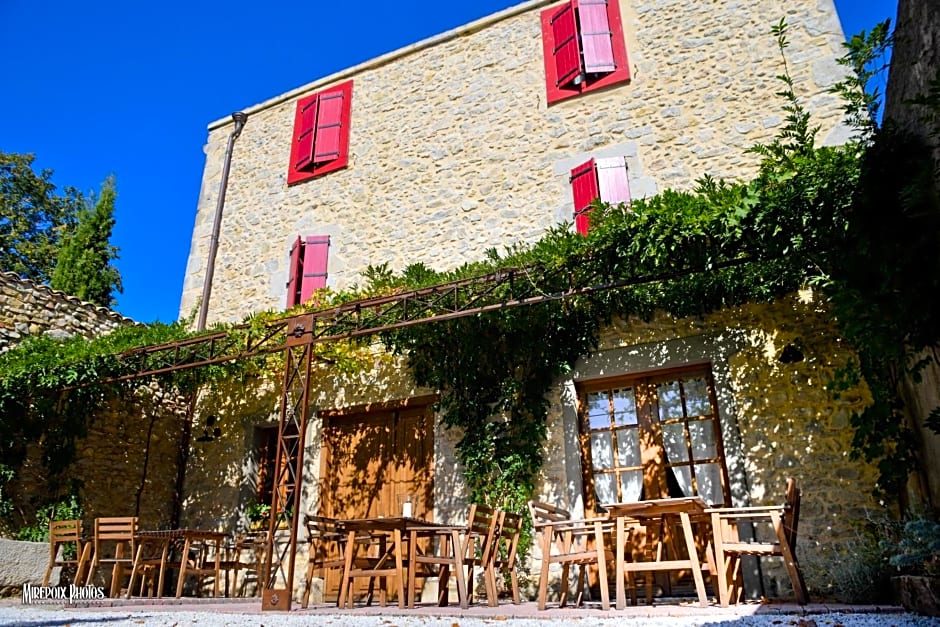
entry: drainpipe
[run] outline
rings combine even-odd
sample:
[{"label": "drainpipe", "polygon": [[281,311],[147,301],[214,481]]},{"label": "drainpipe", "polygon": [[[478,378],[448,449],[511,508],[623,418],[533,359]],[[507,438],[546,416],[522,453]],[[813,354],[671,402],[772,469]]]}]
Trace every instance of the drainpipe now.
[{"label": "drainpipe", "polygon": [[224,204],[233,148],[235,142],[242,130],[247,119],[247,115],[243,112],[236,112],[232,114],[235,126],[229,137],[225,154],[220,186],[207,262],[207,267],[197,324],[197,331],[205,330],[209,300],[211,292],[215,262],[218,246],[221,221]]}]

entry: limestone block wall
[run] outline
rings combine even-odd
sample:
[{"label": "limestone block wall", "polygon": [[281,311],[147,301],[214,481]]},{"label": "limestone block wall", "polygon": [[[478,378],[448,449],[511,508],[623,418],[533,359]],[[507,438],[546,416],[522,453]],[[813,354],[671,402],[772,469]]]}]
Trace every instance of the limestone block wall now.
[{"label": "limestone block wall", "polygon": [[[114,400],[102,407],[89,421],[86,436],[77,440],[75,460],[58,481],[64,492],[73,480],[78,488],[86,525],[91,525],[97,516],[138,516],[141,528],[170,528],[176,500],[179,462],[185,424],[187,405],[184,399],[163,391],[156,385],[140,386],[132,397]],[[40,451],[34,445],[10,486],[16,511],[31,519],[37,505],[46,504],[51,488],[47,471],[41,461]]]},{"label": "limestone block wall", "polygon": [[90,338],[107,333],[120,326],[134,323],[134,321],[108,309],[85,302],[59,291],[22,279],[14,273],[0,272],[0,353],[31,335],[47,334],[57,337],[80,335]]},{"label": "limestone block wall", "polygon": [[[367,265],[386,263],[395,270],[417,261],[441,270],[481,259],[485,250],[538,239],[547,228],[572,219],[571,168],[593,157],[625,155],[633,197],[644,197],[667,188],[687,189],[703,174],[740,179],[754,172],[757,160],[743,149],[771,138],[783,122],[777,75],[784,67],[769,28],[785,16],[790,24],[788,62],[796,90],[821,127],[820,140],[835,142],[845,139],[838,104],[825,90],[841,76],[834,59],[841,54],[842,32],[831,0],[762,0],[744,3],[707,0],[620,0],[632,81],[547,106],[539,13],[552,2],[535,0],[314,82],[247,109],[248,122],[234,146],[209,310],[209,320],[239,320],[252,311],[285,307],[289,244],[299,235],[331,235],[327,286],[340,289],[359,283]],[[297,99],[352,78],[349,167],[288,187],[285,181]],[[196,308],[201,295],[225,149],[232,127],[229,119],[210,124],[204,172],[180,308],[184,316]]]}]

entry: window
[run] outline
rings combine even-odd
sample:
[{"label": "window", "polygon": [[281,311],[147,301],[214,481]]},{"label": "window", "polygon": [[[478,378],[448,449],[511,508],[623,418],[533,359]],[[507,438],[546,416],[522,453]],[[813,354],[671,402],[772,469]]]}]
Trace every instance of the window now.
[{"label": "window", "polygon": [[577,95],[626,81],[630,78],[619,4],[618,0],[570,0],[566,3],[541,11],[542,35],[548,104]]},{"label": "window", "polygon": [[289,276],[287,284],[287,308],[306,302],[312,295],[315,290],[326,286],[330,236],[326,235],[319,236],[298,237],[292,246],[290,252],[290,259]]},{"label": "window", "polygon": [[711,505],[731,505],[713,379],[707,365],[680,370],[634,377],[622,377],[580,386],[582,454],[586,504],[591,507],[606,503],[698,495]]},{"label": "window", "polygon": [[[296,447],[289,451],[288,459],[283,462],[279,473],[276,463],[278,436],[278,425],[256,428],[256,442],[258,453],[258,472],[256,482],[256,502],[263,504],[271,504],[276,483],[288,483],[281,487],[280,499],[281,507],[285,508],[293,504],[293,490],[289,484],[290,482],[286,467],[296,468],[297,452]],[[291,428],[290,423],[287,428]],[[297,427],[293,427],[295,432]]]},{"label": "window", "polygon": [[630,196],[627,167],[623,156],[618,157],[593,159],[572,169],[570,179],[574,202],[574,218],[577,231],[582,235],[587,235],[589,228],[589,214],[592,209],[592,203],[596,198],[613,204],[630,202]]},{"label": "window", "polygon": [[352,85],[352,80],[337,86],[301,99],[297,102],[287,181],[289,185],[340,169],[347,165]]}]

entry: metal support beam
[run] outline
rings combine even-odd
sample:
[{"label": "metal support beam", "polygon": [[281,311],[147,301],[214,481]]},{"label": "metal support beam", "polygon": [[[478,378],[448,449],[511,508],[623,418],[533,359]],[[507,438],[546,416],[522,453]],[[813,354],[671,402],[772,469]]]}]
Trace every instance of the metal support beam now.
[{"label": "metal support beam", "polygon": [[[275,476],[264,568],[259,580],[265,582],[262,594],[262,610],[274,610],[287,611],[291,610],[297,542],[298,523],[300,512],[305,440],[309,409],[309,382],[313,357],[312,316],[306,315],[291,320],[288,329],[303,329],[303,333],[290,333],[286,339],[285,364],[275,466]],[[275,534],[281,522],[289,523],[289,541],[286,546],[276,542]]]}]

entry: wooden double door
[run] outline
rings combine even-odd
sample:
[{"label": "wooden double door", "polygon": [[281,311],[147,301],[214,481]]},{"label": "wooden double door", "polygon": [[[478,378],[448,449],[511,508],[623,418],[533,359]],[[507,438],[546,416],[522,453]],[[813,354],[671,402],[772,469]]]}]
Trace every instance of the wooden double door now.
[{"label": "wooden double door", "polygon": [[[321,515],[342,519],[401,516],[404,502],[410,498],[413,517],[429,519],[433,508],[433,415],[428,405],[395,409],[325,416],[322,441],[319,498]],[[332,570],[325,581],[324,592],[325,600],[336,600],[339,587],[339,574]],[[363,593],[366,587],[363,581],[362,590],[353,590],[357,597]]]}]

